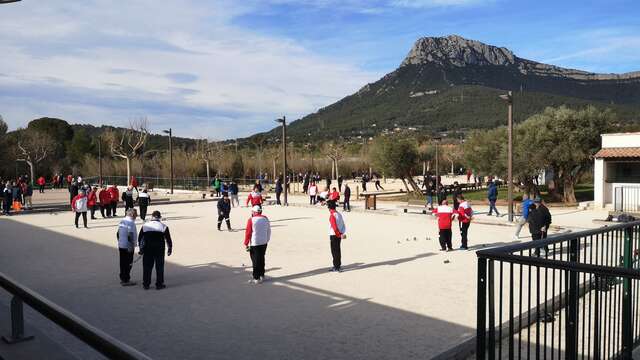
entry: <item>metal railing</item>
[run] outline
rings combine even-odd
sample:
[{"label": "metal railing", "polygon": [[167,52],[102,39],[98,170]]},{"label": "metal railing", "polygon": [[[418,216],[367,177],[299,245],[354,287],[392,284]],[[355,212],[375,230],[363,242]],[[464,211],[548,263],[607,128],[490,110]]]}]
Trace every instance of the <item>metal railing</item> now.
[{"label": "metal railing", "polygon": [[[211,187],[210,181],[213,181],[213,177],[208,181],[206,177],[174,177],[174,189],[191,190],[205,190]],[[153,188],[170,188],[171,179],[167,178],[147,176],[142,177],[135,177],[139,185],[147,184]],[[125,176],[102,176],[103,183],[110,185],[114,184],[120,186],[127,186],[129,183],[129,179]],[[245,178],[236,180],[236,181],[240,187],[249,187],[255,184],[256,179],[243,179]],[[92,176],[84,179],[85,182],[92,184],[96,184],[100,181],[98,176]],[[230,182],[232,179],[220,179],[224,182]],[[263,186],[266,185],[267,182],[263,182]]]},{"label": "metal railing", "polygon": [[614,189],[614,210],[617,212],[632,212],[636,213],[640,212],[640,186],[635,187],[633,186],[616,186]]},{"label": "metal railing", "polygon": [[136,360],[149,359],[149,357],[98,329],[32,290],[10,278],[4,274],[0,272],[0,286],[8,292],[13,295],[11,302],[11,336],[1,338],[7,343],[11,344],[31,340],[34,336],[25,336],[24,331],[23,303],[24,303],[70,333],[83,342],[107,357],[111,359]]},{"label": "metal railing", "polygon": [[640,220],[591,230],[560,235],[525,243],[478,251],[477,318],[476,359],[555,359],[607,359],[611,358],[631,359],[633,347],[640,341]]}]

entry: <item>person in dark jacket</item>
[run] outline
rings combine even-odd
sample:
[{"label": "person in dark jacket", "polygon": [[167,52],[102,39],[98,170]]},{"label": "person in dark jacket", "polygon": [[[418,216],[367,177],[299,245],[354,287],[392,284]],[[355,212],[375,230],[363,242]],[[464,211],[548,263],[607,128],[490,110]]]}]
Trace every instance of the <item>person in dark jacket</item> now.
[{"label": "person in dark jacket", "polygon": [[460,197],[462,197],[462,191],[461,187],[457,181],[455,181],[452,193],[453,199],[453,207],[456,212],[458,208],[460,203]]},{"label": "person in dark jacket", "polygon": [[130,209],[134,208],[133,189],[133,187],[132,186],[128,186],[126,190],[122,194],[122,201],[124,202],[125,206],[125,212]]},{"label": "person in dark jacket", "polygon": [[282,178],[280,177],[276,179],[275,187],[276,201],[277,206],[278,205],[281,205],[281,201],[280,198],[283,191]]},{"label": "person in dark jacket", "polygon": [[138,195],[138,196],[137,200],[140,212],[140,216],[143,221],[145,220],[147,212],[147,209],[150,204],[151,201],[150,197],[146,188],[144,188]]},{"label": "person in dark jacket", "polygon": [[221,231],[221,227],[223,219],[225,220],[228,230],[231,231],[232,229],[230,223],[230,217],[231,205],[230,200],[228,194],[224,193],[222,198],[218,201],[217,206],[218,214],[217,227],[218,231]]},{"label": "person in dark jacket", "polygon": [[235,180],[230,183],[229,188],[229,193],[232,207],[239,206],[239,202],[238,193],[239,192],[238,185]]},{"label": "person in dark jacket", "polygon": [[[543,212],[538,210],[535,204],[530,204],[528,210],[527,222],[529,226],[529,230],[533,241],[541,240],[544,228],[545,218]],[[540,247],[536,247],[535,252],[535,256],[540,256]],[[545,253],[548,253],[548,247],[545,246]]]},{"label": "person in dark jacket", "polygon": [[77,196],[79,191],[79,187],[77,182],[74,181],[69,185],[70,201]]},{"label": "person in dark jacket", "polygon": [[348,184],[349,183],[345,183],[345,186],[343,194],[344,198],[343,203],[343,211],[344,211],[351,212],[350,203],[351,190]]},{"label": "person in dark jacket", "polygon": [[500,215],[495,205],[498,197],[498,193],[497,184],[493,181],[489,183],[487,197],[490,205],[488,215],[489,216],[493,215],[492,214],[494,210],[498,218]]},{"label": "person in dark jacket", "polygon": [[541,198],[537,197],[534,201],[537,211],[540,211],[543,215],[543,220],[544,228],[542,232],[542,239],[546,239],[547,238],[548,230],[552,222],[552,217],[549,210],[545,205]]},{"label": "person in dark jacket", "polygon": [[167,256],[171,256],[173,243],[170,234],[169,228],[161,222],[161,215],[159,211],[153,211],[151,220],[143,224],[138,236],[139,248],[139,254],[143,256],[143,288],[148,291],[151,281],[151,274],[155,264],[156,272],[156,289],[159,290],[166,288],[164,281],[164,265],[165,241],[167,248]]},{"label": "person in dark jacket", "polygon": [[361,181],[363,192],[366,192],[367,190],[367,184],[368,180],[366,174],[363,174],[361,178]]},{"label": "person in dark jacket", "polygon": [[340,192],[342,191],[343,177],[341,176],[339,176],[337,180],[338,184],[338,191]]},{"label": "person in dark jacket", "polygon": [[8,215],[10,215],[11,208],[13,201],[13,193],[11,183],[7,181],[3,190],[3,214]]},{"label": "person in dark jacket", "polygon": [[431,180],[429,180],[429,182],[425,184],[423,184],[424,189],[425,187],[426,201],[429,210],[433,210],[433,198],[435,190],[435,186]]}]

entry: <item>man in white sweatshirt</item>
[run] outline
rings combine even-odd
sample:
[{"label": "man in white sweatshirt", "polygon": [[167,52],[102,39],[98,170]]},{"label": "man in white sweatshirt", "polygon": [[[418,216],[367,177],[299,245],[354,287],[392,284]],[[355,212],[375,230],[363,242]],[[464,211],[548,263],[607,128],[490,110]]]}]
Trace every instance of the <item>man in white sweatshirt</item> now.
[{"label": "man in white sweatshirt", "polygon": [[253,268],[253,278],[248,282],[251,284],[261,283],[264,281],[265,269],[265,255],[268,243],[270,239],[271,233],[270,223],[268,218],[262,214],[262,207],[256,204],[252,209],[252,216],[247,222],[245,234],[244,245],[246,249],[250,254]]},{"label": "man in white sweatshirt", "polygon": [[125,218],[120,221],[117,232],[117,238],[119,251],[120,269],[120,278],[122,286],[131,286],[137,284],[130,281],[130,274],[133,263],[133,259],[135,248],[137,244],[137,233],[135,221],[137,217],[137,211],[133,207],[127,210]]}]

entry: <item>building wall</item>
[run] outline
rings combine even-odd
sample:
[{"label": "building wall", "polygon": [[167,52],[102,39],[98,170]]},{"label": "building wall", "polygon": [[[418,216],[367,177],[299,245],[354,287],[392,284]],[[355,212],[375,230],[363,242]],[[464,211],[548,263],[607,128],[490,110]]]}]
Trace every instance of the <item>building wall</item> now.
[{"label": "building wall", "polygon": [[638,147],[640,143],[640,133],[626,133],[622,134],[601,134],[602,148],[608,148],[631,147]]},{"label": "building wall", "polygon": [[595,160],[594,167],[594,207],[597,209],[603,208],[606,204],[605,193],[605,174],[605,164],[604,159],[600,158]]}]

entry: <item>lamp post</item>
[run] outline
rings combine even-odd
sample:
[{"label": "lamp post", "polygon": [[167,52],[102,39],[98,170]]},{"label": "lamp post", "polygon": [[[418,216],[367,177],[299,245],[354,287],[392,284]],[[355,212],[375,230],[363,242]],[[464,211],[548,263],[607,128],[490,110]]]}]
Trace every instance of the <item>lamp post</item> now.
[{"label": "lamp post", "polygon": [[438,146],[439,142],[441,139],[440,137],[436,137],[434,138],[435,142],[435,163],[436,191],[436,197],[438,204],[437,203],[438,207],[440,205],[439,192],[439,185],[440,187],[439,178],[439,157]]},{"label": "lamp post", "polygon": [[508,105],[508,127],[507,125],[508,133],[508,173],[507,177],[508,187],[508,221],[512,222],[514,217],[513,200],[513,100],[512,91],[509,91],[508,94],[498,96],[502,99],[506,101]]},{"label": "lamp post", "polygon": [[282,124],[282,138],[283,160],[283,175],[284,197],[284,205],[288,207],[288,200],[287,175],[287,153],[286,122],[286,118],[284,115],[282,118],[274,120],[277,122]]},{"label": "lamp post", "polygon": [[169,130],[163,130],[163,132],[169,135],[169,142],[170,162],[170,194],[174,194],[174,171],[173,162],[172,141],[172,130],[170,127]]},{"label": "lamp post", "polygon": [[103,179],[102,157],[101,148],[102,140],[101,136],[98,136],[98,147],[99,167],[99,186],[102,187]]}]

